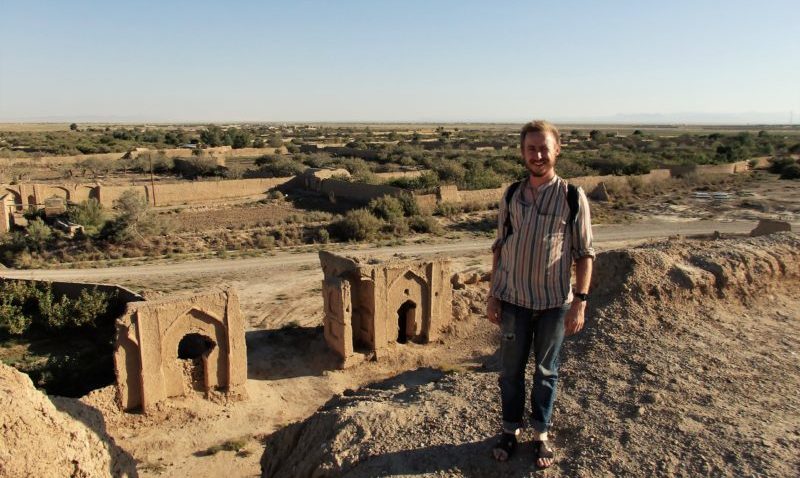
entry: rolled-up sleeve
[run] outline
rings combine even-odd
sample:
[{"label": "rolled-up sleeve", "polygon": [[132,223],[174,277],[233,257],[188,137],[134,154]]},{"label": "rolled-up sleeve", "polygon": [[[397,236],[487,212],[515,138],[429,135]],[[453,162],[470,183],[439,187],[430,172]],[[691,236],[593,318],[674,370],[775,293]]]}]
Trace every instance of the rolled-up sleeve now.
[{"label": "rolled-up sleeve", "polygon": [[588,200],[582,188],[578,188],[578,213],[573,226],[572,242],[571,247],[574,260],[586,257],[595,257],[595,251],[593,247],[593,240],[590,208]]}]

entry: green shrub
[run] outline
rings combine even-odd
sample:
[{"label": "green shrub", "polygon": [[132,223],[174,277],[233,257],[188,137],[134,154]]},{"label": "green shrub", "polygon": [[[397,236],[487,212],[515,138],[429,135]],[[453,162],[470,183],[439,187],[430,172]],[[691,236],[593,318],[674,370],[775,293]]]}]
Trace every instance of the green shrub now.
[{"label": "green shrub", "polygon": [[323,244],[327,244],[330,240],[330,234],[327,229],[323,228],[321,228],[316,231],[315,243],[316,242]]},{"label": "green shrub", "polygon": [[441,216],[447,217],[451,217],[462,212],[462,209],[459,204],[447,202],[437,204],[435,209],[434,214]]},{"label": "green shrub", "polygon": [[792,164],[783,168],[780,175],[780,179],[800,179],[800,165],[796,164]]},{"label": "green shrub", "polygon": [[404,210],[403,205],[399,199],[395,197],[387,195],[382,196],[382,197],[374,199],[369,202],[368,209],[377,217],[389,221],[396,221],[404,217]]},{"label": "green shrub", "polygon": [[122,243],[143,240],[145,236],[166,233],[168,224],[160,220],[151,210],[149,205],[143,195],[134,190],[126,190],[113,204],[119,215],[114,220],[106,222],[100,233],[100,236],[113,242]]},{"label": "green shrub", "polygon": [[396,197],[400,202],[403,208],[404,215],[409,217],[420,214],[419,206],[415,199],[413,194],[408,193],[404,193]]},{"label": "green shrub", "polygon": [[52,238],[52,230],[42,219],[38,217],[30,221],[26,229],[27,235],[27,242],[30,248],[39,251],[44,250],[48,241]]},{"label": "green shrub", "polygon": [[42,330],[56,331],[66,329],[74,329],[86,326],[97,327],[96,320],[107,312],[109,305],[109,297],[107,293],[93,289],[83,289],[75,300],[65,295],[56,297],[49,284],[38,284],[21,281],[5,281],[0,284],[0,329],[12,335],[24,335],[33,325]]},{"label": "green shrub", "polygon": [[70,206],[67,211],[67,216],[70,221],[81,225],[88,230],[96,230],[101,228],[105,222],[105,216],[102,205],[95,198],[91,198],[77,205]]},{"label": "green shrub", "polygon": [[443,233],[443,228],[433,216],[425,215],[416,215],[409,218],[408,221],[410,229],[416,232],[423,233],[429,233],[438,235]]},{"label": "green shrub", "polygon": [[174,169],[177,174],[187,179],[194,179],[205,176],[212,176],[218,173],[220,169],[214,158],[207,156],[193,156],[189,158],[178,158],[174,159]]},{"label": "green shrub", "polygon": [[778,157],[771,160],[769,171],[776,174],[782,174],[784,168],[788,167],[792,165],[796,165],[797,163],[793,158],[789,157]]},{"label": "green shrub", "polygon": [[244,175],[250,177],[286,177],[298,175],[307,169],[306,166],[299,162],[287,157],[271,155],[265,155],[256,159],[256,164],[260,166],[258,170]]},{"label": "green shrub", "polygon": [[32,317],[23,314],[22,309],[20,306],[13,304],[5,303],[5,299],[0,305],[0,331],[4,331],[11,335],[22,335],[29,327],[32,321]]},{"label": "green shrub", "polygon": [[350,211],[340,220],[331,224],[331,233],[341,240],[345,241],[354,240],[358,241],[367,240],[373,238],[381,228],[382,224],[381,220],[374,216],[371,212],[366,209],[358,209]]}]

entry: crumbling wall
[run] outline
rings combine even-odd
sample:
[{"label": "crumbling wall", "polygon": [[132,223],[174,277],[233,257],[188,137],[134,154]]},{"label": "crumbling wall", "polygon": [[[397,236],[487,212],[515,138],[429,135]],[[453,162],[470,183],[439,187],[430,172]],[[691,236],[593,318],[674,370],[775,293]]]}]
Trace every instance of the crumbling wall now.
[{"label": "crumbling wall", "polygon": [[495,203],[501,199],[503,193],[508,185],[504,185],[504,187],[491,189],[476,190],[460,191],[459,194],[462,203],[481,203],[479,204]]},{"label": "crumbling wall", "polygon": [[384,185],[375,185],[360,183],[355,183],[333,179],[325,179],[320,186],[320,192],[335,199],[340,198],[352,201],[366,203],[373,199],[379,198],[385,195],[398,196],[407,192],[403,189]]},{"label": "crumbling wall", "polygon": [[444,258],[425,261],[391,261],[375,264],[365,264],[357,260],[322,251],[320,257],[324,277],[322,289],[325,315],[323,321],[326,344],[342,359],[341,366],[347,367],[362,360],[367,353],[379,358],[386,355],[390,344],[410,342],[425,343],[439,338],[442,330],[452,319],[452,286],[450,280],[450,262]]},{"label": "crumbling wall", "polygon": [[98,186],[98,196],[101,204],[106,207],[113,207],[113,202],[121,196],[126,190],[133,190],[147,199],[149,203],[158,206],[168,206],[239,198],[260,195],[293,179],[293,176],[283,178],[266,178],[233,180],[199,181],[176,183],[156,183],[154,189],[149,185],[123,186]]},{"label": "crumbling wall", "polygon": [[429,170],[415,170],[413,171],[401,171],[389,172],[375,173],[375,176],[385,181],[402,178],[410,179],[417,178]]},{"label": "crumbling wall", "polygon": [[[117,348],[114,359],[117,377],[118,398],[123,409],[130,410],[140,407],[147,413],[158,402],[171,397],[189,394],[194,384],[186,381],[185,368],[200,367],[201,379],[200,387],[208,396],[217,391],[241,393],[247,377],[246,346],[244,338],[244,321],[235,291],[230,289],[182,297],[176,297],[128,304],[125,312],[117,321]],[[179,348],[183,339],[190,336],[201,337],[208,348],[188,363],[178,358]]]},{"label": "crumbling wall", "polygon": [[459,191],[456,185],[442,185],[437,188],[437,196],[440,202],[445,203],[460,203],[462,200],[462,196]]}]

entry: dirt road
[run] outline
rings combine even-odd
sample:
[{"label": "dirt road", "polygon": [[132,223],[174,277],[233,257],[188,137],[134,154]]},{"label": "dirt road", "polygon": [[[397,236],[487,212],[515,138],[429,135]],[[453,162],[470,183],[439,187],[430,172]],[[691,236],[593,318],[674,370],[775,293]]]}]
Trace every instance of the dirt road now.
[{"label": "dirt road", "polygon": [[[21,270],[8,269],[0,271],[0,276],[11,278],[22,278],[100,282],[123,278],[128,279],[161,276],[191,276],[197,274],[243,273],[249,271],[265,272],[318,264],[317,252],[297,253],[281,252],[269,257],[234,259],[208,259],[174,263],[87,269]],[[728,221],[694,220],[690,221],[651,221],[628,224],[599,225],[594,227],[595,243],[599,248],[608,249],[632,241],[676,235],[708,234],[717,231],[728,234],[747,233],[757,225],[754,221]],[[492,239],[469,239],[428,244],[416,244],[379,248],[374,246],[348,247],[348,254],[366,255],[383,257],[395,254],[418,255],[445,254],[463,255],[470,252],[489,251]]]}]

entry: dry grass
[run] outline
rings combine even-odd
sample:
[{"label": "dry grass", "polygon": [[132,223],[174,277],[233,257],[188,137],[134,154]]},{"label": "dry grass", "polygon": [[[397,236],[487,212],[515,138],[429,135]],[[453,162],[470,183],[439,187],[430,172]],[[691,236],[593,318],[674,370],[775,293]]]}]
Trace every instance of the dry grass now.
[{"label": "dry grass", "polygon": [[7,132],[41,132],[64,131],[69,131],[70,123],[0,123],[0,131]]}]

